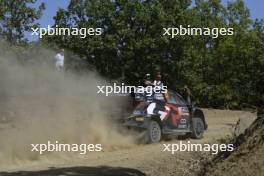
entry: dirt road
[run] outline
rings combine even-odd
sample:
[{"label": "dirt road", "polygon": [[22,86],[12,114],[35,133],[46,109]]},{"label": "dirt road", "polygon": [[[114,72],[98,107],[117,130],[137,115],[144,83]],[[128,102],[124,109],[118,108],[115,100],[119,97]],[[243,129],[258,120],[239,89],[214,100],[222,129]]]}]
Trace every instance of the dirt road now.
[{"label": "dirt road", "polygon": [[[166,176],[173,175],[195,175],[194,173],[199,167],[201,152],[177,152],[174,154],[169,153],[171,152],[161,151],[164,149],[163,144],[172,144],[179,143],[180,140],[175,139],[168,141],[163,141],[159,144],[147,145],[139,145],[124,149],[106,152],[90,153],[84,156],[63,157],[63,156],[47,160],[44,159],[40,162],[37,161],[29,164],[20,163],[14,168],[5,169],[0,167],[3,172],[0,172],[0,176],[5,175],[64,175],[162,175]],[[254,119],[254,114],[249,112],[237,111],[207,110],[206,108],[204,111],[208,125],[208,129],[205,134],[204,139],[200,140],[190,140],[193,143],[212,143],[219,139],[220,139],[232,134],[235,125],[239,118],[247,118]],[[185,142],[189,140],[187,138]],[[23,171],[29,171],[27,172],[21,172]]]}]

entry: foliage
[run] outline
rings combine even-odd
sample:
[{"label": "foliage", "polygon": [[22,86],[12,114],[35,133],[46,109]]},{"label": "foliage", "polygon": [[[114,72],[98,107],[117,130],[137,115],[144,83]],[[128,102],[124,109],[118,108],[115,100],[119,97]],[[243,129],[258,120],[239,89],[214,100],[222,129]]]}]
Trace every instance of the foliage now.
[{"label": "foliage", "polygon": [[31,27],[37,27],[38,25],[35,21],[39,19],[40,18],[45,7],[44,3],[41,4],[37,9],[31,6],[32,4],[36,3],[37,0],[0,0],[0,35],[6,39],[8,41],[12,43],[21,43],[27,41],[24,37],[24,33],[30,31],[31,31]]},{"label": "foliage", "polygon": [[[71,0],[67,10],[59,9],[54,19],[58,27],[103,28],[103,34],[98,36],[88,36],[84,39],[77,36],[47,36],[43,39],[42,43],[66,48],[80,56],[84,69],[89,65],[95,67],[99,73],[111,79],[120,79],[129,84],[139,84],[139,80],[147,73],[154,75],[157,70],[162,71],[164,82],[171,88],[180,91],[184,85],[188,85],[192,90],[197,104],[206,107],[239,108],[243,102],[259,106],[264,103],[264,20],[251,20],[249,11],[242,0],[231,1],[225,7],[220,0],[196,0],[194,4],[189,0],[135,0],[131,1],[125,0],[104,1],[100,0],[89,1],[85,0]],[[177,36],[173,39],[163,35],[163,28],[174,27],[179,27],[179,25],[195,27],[222,28],[234,28],[234,35],[215,38],[211,36]],[[7,21],[19,21],[23,14],[7,16],[0,16],[1,22],[5,19],[5,29],[7,36],[19,40],[23,37],[21,32],[28,29],[28,24],[33,22],[41,11],[41,6],[37,12],[29,8],[28,18],[25,25]],[[24,12],[26,2],[36,2],[25,0],[20,2],[19,12]],[[2,3],[11,1],[0,1],[10,12],[9,6]],[[1,8],[0,14],[5,14],[6,8]]]}]

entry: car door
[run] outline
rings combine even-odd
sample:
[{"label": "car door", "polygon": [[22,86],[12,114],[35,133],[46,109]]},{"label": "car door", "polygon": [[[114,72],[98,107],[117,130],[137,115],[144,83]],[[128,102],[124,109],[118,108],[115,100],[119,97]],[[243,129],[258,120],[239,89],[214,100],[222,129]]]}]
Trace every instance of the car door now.
[{"label": "car door", "polygon": [[168,96],[167,102],[165,105],[165,110],[167,113],[166,119],[165,117],[163,121],[163,122],[166,127],[174,129],[187,129],[190,121],[190,114],[189,110],[185,101],[180,95],[175,92],[168,92],[169,95]]}]

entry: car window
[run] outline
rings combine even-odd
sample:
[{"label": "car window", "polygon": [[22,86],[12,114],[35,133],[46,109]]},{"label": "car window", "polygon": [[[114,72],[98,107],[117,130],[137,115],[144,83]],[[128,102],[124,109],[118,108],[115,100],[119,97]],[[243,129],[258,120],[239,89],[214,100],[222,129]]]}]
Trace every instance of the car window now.
[{"label": "car window", "polygon": [[175,97],[179,105],[186,105],[186,102],[179,94],[175,94]]},{"label": "car window", "polygon": [[175,94],[171,92],[169,92],[169,96],[167,102],[173,104],[182,105],[186,105],[185,101],[180,97],[180,95]]}]

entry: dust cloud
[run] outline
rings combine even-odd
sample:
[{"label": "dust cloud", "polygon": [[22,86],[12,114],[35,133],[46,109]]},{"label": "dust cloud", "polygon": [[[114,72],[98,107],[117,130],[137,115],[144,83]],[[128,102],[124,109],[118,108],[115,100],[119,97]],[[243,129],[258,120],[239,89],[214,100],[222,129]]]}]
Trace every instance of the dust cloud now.
[{"label": "dust cloud", "polygon": [[28,62],[17,59],[17,54],[14,54],[11,48],[3,46],[0,53],[0,168],[14,167],[29,162],[39,162],[43,159],[48,160],[54,158],[58,158],[58,154],[63,158],[67,157],[68,153],[47,153],[41,156],[37,153],[31,152],[31,144],[53,142],[57,141],[60,143],[94,144],[98,143],[102,144],[103,151],[113,150],[130,147],[135,144],[133,138],[118,131],[114,121],[110,118],[110,114],[112,114],[126,102],[125,98],[117,97],[107,97],[97,94],[97,85],[104,85],[108,82],[95,73],[90,71],[85,74],[79,74],[68,72],[57,71],[53,66],[53,59],[55,52],[51,50],[43,48],[39,48],[27,55]]}]

